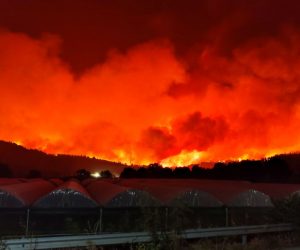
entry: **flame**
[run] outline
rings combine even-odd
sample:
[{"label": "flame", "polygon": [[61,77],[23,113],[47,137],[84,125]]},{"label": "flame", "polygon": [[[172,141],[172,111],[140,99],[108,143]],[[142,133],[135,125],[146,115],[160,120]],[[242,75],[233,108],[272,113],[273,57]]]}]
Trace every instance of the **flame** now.
[{"label": "flame", "polygon": [[[238,157],[238,161],[241,162],[241,161],[249,159],[249,155],[247,154],[245,154],[240,157]],[[233,160],[235,160],[234,158]]]},{"label": "flame", "polygon": [[183,151],[179,153],[179,154],[165,159],[161,161],[162,166],[164,167],[183,166],[188,166],[194,164],[199,163],[204,154],[203,152],[200,152],[196,150],[190,151],[192,152],[184,151],[183,149]]},{"label": "flame", "polygon": [[131,164],[146,164],[158,162],[165,166],[177,166],[188,165],[205,161],[217,161],[253,159],[271,156],[275,154],[298,151],[300,147],[300,76],[299,72],[300,58],[300,31],[290,27],[284,27],[277,37],[269,36],[250,39],[232,49],[230,56],[222,54],[218,44],[202,42],[200,48],[195,49],[191,48],[191,56],[177,55],[174,44],[167,39],[152,40],[128,48],[125,52],[113,51],[108,54],[104,62],[95,65],[77,77],[59,56],[59,38],[55,36],[32,38],[25,34],[0,30],[0,139],[15,142],[26,147],[40,149],[48,153],[82,155]]},{"label": "flame", "polygon": [[17,141],[12,142],[19,146],[23,146],[23,143],[19,140],[15,140]]}]

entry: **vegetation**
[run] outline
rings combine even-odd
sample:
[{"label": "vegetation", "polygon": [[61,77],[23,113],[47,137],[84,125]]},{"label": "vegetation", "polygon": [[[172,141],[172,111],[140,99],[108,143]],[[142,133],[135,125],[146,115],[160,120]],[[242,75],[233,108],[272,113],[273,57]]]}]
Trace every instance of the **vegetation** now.
[{"label": "vegetation", "polygon": [[76,171],[75,178],[76,178],[81,181],[83,180],[91,177],[91,175],[90,171],[88,171],[84,169],[80,169]]},{"label": "vegetation", "polygon": [[102,170],[100,173],[101,178],[113,178],[114,177],[112,173],[108,170]]},{"label": "vegetation", "polygon": [[9,178],[13,176],[13,174],[9,166],[6,164],[0,162],[0,177],[5,178]]},{"label": "vegetation", "polygon": [[273,201],[274,207],[275,208],[271,211],[270,216],[271,222],[276,223],[280,222],[289,223],[294,223],[298,225],[300,225],[300,194],[296,193],[292,195],[283,199]]},{"label": "vegetation", "polygon": [[120,176],[122,178],[190,178],[211,179],[244,180],[259,182],[300,182],[300,176],[295,175],[291,170],[286,160],[280,156],[276,156],[271,158],[262,160],[245,160],[240,162],[216,163],[213,168],[209,169],[196,165],[188,167],[164,168],[157,163],[151,164],[146,167],[141,167],[137,168],[129,167],[124,168]]},{"label": "vegetation", "polygon": [[228,239],[230,238],[216,239],[202,240],[190,245],[187,249],[192,250],[212,250],[210,249],[219,250],[279,250],[284,248],[282,247],[288,247],[292,246],[296,243],[294,235],[290,234],[280,234],[276,235],[259,237],[255,237],[251,239],[244,246],[240,241],[240,239]]},{"label": "vegetation", "polygon": [[[90,171],[110,169],[110,171],[118,173],[126,166],[125,164],[117,163],[99,159],[84,156],[66,155],[55,155],[47,154],[38,150],[30,150],[16,144],[0,140],[0,164],[0,177],[24,177],[28,176],[28,172],[33,169],[39,171],[43,177],[50,177],[71,176],[76,169],[86,169]],[[4,165],[9,168],[10,174],[7,172],[1,172]]]},{"label": "vegetation", "polygon": [[213,168],[210,169],[204,168],[199,165],[178,167],[176,168],[163,168],[157,162],[148,166],[142,166],[137,168],[118,163],[111,162],[83,156],[61,155],[49,155],[37,150],[28,150],[13,143],[0,141],[0,177],[22,177],[26,176],[31,178],[42,177],[67,176],[71,176],[75,169],[85,170],[89,172],[94,170],[96,165],[100,172],[102,177],[111,178],[112,176],[111,172],[104,171],[107,169],[117,173],[122,171],[121,178],[189,178],[247,180],[257,182],[275,182],[300,183],[300,172],[298,166],[300,162],[300,154],[289,154],[279,155],[265,159],[259,160],[248,160],[233,162],[221,162],[215,163]]}]

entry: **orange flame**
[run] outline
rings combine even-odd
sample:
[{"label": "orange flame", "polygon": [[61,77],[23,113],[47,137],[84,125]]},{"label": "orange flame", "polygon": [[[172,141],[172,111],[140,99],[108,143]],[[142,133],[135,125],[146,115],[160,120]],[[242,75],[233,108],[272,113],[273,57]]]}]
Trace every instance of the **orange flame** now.
[{"label": "orange flame", "polygon": [[0,31],[0,37],[0,139],[12,141],[27,147],[40,149],[50,153],[58,153],[87,155],[130,164],[147,164],[153,162],[159,162],[166,166],[195,164],[200,161],[212,161],[267,157],[274,154],[300,150],[300,76],[299,72],[300,58],[300,33],[296,30],[288,29],[283,31],[279,38],[268,37],[251,40],[233,50],[230,57],[221,55],[213,45],[207,44],[201,51],[195,50],[192,58],[178,58],[170,41],[162,40],[151,41],[131,48],[125,53],[115,51],[110,53],[104,63],[95,66],[76,78],[72,72],[58,56],[59,39],[53,35],[34,40],[25,34]]},{"label": "orange flame", "polygon": [[190,151],[192,152],[183,151],[178,154],[174,156],[169,157],[161,161],[162,166],[164,167],[183,166],[188,166],[190,165],[200,163],[203,158],[203,153],[196,150]]}]

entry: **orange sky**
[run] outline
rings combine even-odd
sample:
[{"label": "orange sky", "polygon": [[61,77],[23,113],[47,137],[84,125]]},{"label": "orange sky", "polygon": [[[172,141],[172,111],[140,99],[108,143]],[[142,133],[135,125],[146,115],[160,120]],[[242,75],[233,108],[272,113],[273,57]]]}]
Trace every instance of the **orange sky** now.
[{"label": "orange sky", "polygon": [[[287,15],[284,11],[297,9],[297,2],[291,2],[288,10],[280,9],[280,1],[275,2],[266,17],[267,4],[263,5],[254,0],[250,12],[248,5],[229,0],[231,9],[224,9],[224,1],[207,1],[205,6],[196,6],[190,1],[182,9],[183,1],[175,1],[173,6],[168,9],[168,1],[130,5],[137,1],[127,1],[127,5],[114,6],[105,1],[101,4],[95,1],[75,1],[74,5],[68,0],[53,3],[46,1],[29,1],[31,5],[22,6],[22,1],[1,2],[3,14],[0,20],[0,139],[19,143],[27,147],[40,149],[46,152],[87,155],[120,162],[144,164],[160,162],[166,165],[182,165],[205,161],[214,161],[232,159],[258,158],[284,152],[299,151],[300,144],[300,31],[296,14]],[[204,7],[213,17],[202,18],[197,15],[205,12]],[[67,21],[68,16],[77,16],[80,20]],[[104,12],[103,17],[93,12],[95,8]],[[185,18],[180,22],[181,13]]]}]

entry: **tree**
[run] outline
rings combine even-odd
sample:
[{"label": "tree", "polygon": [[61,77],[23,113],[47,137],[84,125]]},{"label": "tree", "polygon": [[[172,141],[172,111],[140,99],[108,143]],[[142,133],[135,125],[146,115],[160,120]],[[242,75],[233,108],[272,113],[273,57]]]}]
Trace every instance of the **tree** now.
[{"label": "tree", "polygon": [[191,172],[189,168],[187,167],[176,167],[173,172],[175,178],[190,178],[191,176]]},{"label": "tree", "polygon": [[148,179],[149,177],[152,178],[162,178],[163,172],[163,167],[158,163],[152,163],[154,164],[149,164],[147,168],[146,167],[148,174]]},{"label": "tree", "polygon": [[13,174],[9,166],[5,164],[1,163],[0,164],[0,177],[9,178],[13,177]]},{"label": "tree", "polygon": [[103,170],[100,172],[100,176],[103,178],[113,178],[113,174],[108,170]]},{"label": "tree", "polygon": [[137,172],[134,168],[130,167],[125,167],[121,173],[120,176],[120,178],[136,178],[137,176]]},{"label": "tree", "polygon": [[78,180],[83,180],[89,178],[90,178],[91,174],[90,172],[84,169],[80,169],[76,171],[75,178],[80,179]]},{"label": "tree", "polygon": [[274,207],[270,212],[270,218],[272,223],[291,223],[295,224],[300,225],[300,198],[299,194],[296,193],[282,199],[278,200],[273,200]]},{"label": "tree", "polygon": [[137,178],[147,178],[148,176],[148,171],[145,167],[141,167],[137,169],[136,174]]},{"label": "tree", "polygon": [[268,160],[266,162],[267,165],[271,175],[272,181],[285,181],[289,179],[292,174],[292,173],[287,163],[284,159],[279,156],[276,156],[272,157]]},{"label": "tree", "polygon": [[205,172],[205,168],[204,170],[201,166],[197,165],[193,165],[191,173],[193,178],[196,178],[203,177],[203,176]]}]

